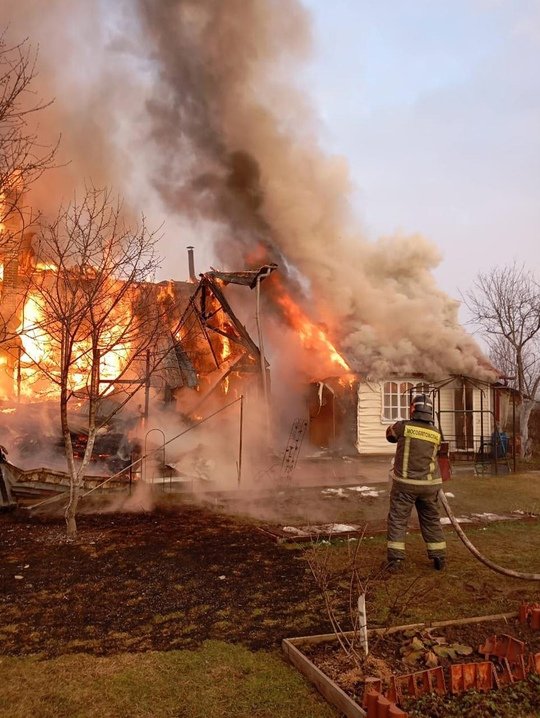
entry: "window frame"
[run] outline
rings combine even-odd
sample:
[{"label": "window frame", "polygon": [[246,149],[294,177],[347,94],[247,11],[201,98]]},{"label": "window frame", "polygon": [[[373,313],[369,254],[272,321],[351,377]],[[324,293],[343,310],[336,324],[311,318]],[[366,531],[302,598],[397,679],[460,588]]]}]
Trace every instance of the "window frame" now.
[{"label": "window frame", "polygon": [[[411,389],[413,393],[429,393],[430,389],[429,384],[408,379],[400,379],[398,380],[390,380],[382,382],[381,387],[381,423],[390,425],[398,421],[410,419],[410,409]],[[395,390],[389,388],[393,386]],[[395,418],[391,415],[395,413]]]}]

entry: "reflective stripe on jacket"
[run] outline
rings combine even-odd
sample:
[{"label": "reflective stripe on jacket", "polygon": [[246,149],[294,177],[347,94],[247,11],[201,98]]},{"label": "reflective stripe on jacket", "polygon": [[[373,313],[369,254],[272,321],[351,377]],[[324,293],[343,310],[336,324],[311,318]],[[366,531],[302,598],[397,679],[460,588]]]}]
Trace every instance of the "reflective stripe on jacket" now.
[{"label": "reflective stripe on jacket", "polygon": [[437,454],[441,441],[441,434],[431,423],[414,420],[408,421],[399,421],[387,429],[387,439],[393,443],[397,443],[393,469],[394,479],[403,483],[420,484],[427,482],[431,484],[442,483],[437,460]]}]

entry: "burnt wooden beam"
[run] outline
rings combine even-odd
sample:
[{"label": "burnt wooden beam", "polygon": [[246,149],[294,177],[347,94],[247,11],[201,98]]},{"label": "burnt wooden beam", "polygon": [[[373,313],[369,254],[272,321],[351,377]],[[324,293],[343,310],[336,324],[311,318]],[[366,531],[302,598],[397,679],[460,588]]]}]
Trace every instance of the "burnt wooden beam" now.
[{"label": "burnt wooden beam", "polygon": [[260,355],[260,351],[249,335],[245,327],[240,322],[233,311],[222,291],[210,278],[205,275],[202,276],[201,283],[205,283],[208,288],[214,295],[221,305],[224,311],[228,316],[240,336],[244,339],[249,350],[254,356],[259,357]]}]

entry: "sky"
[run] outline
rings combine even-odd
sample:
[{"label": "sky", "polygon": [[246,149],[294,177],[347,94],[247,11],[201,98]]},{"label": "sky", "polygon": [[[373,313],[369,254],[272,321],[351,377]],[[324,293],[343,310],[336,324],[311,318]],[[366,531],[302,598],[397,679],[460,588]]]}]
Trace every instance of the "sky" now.
[{"label": "sky", "polygon": [[518,262],[535,271],[539,270],[540,242],[540,0],[331,0],[303,0],[313,14],[314,53],[301,81],[309,91],[321,120],[323,145],[331,152],[346,156],[355,185],[353,200],[355,212],[371,237],[419,232],[437,246],[443,258],[434,273],[441,288],[455,298],[472,286],[475,276],[495,266]]}]

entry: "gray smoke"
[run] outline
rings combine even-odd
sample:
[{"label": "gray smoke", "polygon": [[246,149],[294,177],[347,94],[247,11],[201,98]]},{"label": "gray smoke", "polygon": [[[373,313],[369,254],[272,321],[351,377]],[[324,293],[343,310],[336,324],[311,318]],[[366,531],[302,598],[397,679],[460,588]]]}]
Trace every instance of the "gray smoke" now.
[{"label": "gray smoke", "polygon": [[309,55],[311,45],[310,16],[298,0],[119,0],[111,11],[111,3],[89,3],[82,0],[48,0],[46,13],[38,0],[0,0],[4,16],[11,19],[10,34],[21,33],[40,45],[40,95],[57,97],[43,131],[62,133],[62,154],[72,164],[60,171],[52,193],[50,180],[40,186],[39,199],[45,205],[56,200],[83,178],[114,185],[137,209],[158,198],[169,217],[178,217],[195,235],[211,240],[215,256],[224,268],[237,269],[264,261],[278,261],[285,286],[317,322],[322,322],[353,368],[376,378],[391,372],[425,372],[434,378],[451,372],[486,376],[476,344],[457,323],[457,304],[437,288],[431,272],[440,260],[437,249],[421,236],[395,237],[369,242],[357,227],[349,206],[351,184],[345,159],[326,155],[320,147],[317,119],[304,92],[294,84],[295,70]]}]

